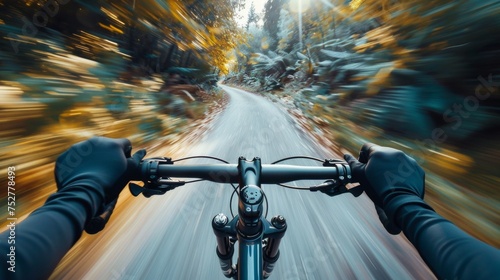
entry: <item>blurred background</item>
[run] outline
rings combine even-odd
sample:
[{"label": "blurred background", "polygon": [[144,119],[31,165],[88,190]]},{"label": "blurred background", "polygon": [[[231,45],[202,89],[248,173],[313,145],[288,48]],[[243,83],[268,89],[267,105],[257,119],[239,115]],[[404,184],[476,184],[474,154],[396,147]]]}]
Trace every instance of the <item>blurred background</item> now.
[{"label": "blurred background", "polygon": [[[321,144],[335,152],[357,153],[362,144],[368,141],[400,149],[413,156],[426,170],[427,187],[426,200],[440,213],[474,236],[496,247],[500,247],[500,171],[498,167],[500,131],[500,3],[494,0],[434,1],[412,0],[271,0],[267,1],[203,0],[28,0],[24,1],[2,0],[0,4],[0,168],[6,175],[8,166],[16,166],[17,217],[24,217],[42,204],[55,189],[53,178],[53,164],[58,155],[74,143],[95,135],[130,138],[134,146],[154,150],[161,146],[190,145],[228,101],[218,82],[259,93],[281,105]],[[6,203],[0,205],[1,226],[5,229],[7,213]],[[6,201],[7,188],[0,188],[1,201]],[[2,186],[7,186],[7,175],[0,178]]]}]

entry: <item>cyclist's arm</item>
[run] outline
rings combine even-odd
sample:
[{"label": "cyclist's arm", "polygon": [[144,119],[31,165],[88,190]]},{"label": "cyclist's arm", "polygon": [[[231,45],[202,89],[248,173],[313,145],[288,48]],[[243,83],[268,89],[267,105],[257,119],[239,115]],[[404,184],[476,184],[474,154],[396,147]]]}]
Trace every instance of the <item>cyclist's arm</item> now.
[{"label": "cyclist's arm", "polygon": [[396,221],[412,244],[416,247],[423,259],[439,279],[496,279],[500,274],[500,250],[486,244],[468,235],[459,228],[433,211],[422,199],[415,197],[410,199],[411,202],[406,204],[399,209],[395,215]]},{"label": "cyclist's arm", "polygon": [[[85,222],[94,215],[97,209],[96,205],[100,205],[104,199],[104,194],[94,189],[75,187],[70,190],[56,193],[51,195],[43,206],[36,210],[22,222],[15,226],[15,244],[9,244],[8,240],[10,233],[10,229],[0,234],[0,258],[2,270],[0,274],[0,279],[47,279],[63,257],[80,237],[84,228]],[[6,255],[11,253],[11,246],[15,247],[15,272],[9,271],[11,257]]]}]

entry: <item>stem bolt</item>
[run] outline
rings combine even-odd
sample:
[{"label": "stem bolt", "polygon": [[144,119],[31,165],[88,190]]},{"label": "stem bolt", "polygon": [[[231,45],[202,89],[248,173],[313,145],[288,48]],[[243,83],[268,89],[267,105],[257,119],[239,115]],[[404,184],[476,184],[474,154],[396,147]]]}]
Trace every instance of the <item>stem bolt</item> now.
[{"label": "stem bolt", "polygon": [[271,220],[272,225],[277,228],[280,229],[284,228],[286,225],[286,219],[281,215],[276,215],[278,216],[274,216]]}]

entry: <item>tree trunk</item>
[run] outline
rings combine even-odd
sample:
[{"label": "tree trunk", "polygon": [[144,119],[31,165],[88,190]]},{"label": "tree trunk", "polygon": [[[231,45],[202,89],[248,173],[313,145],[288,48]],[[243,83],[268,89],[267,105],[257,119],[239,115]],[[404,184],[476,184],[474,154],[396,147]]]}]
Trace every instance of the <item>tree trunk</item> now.
[{"label": "tree trunk", "polygon": [[187,56],[182,65],[182,67],[186,67],[186,69],[189,65],[191,58],[192,52],[190,49],[187,54]]},{"label": "tree trunk", "polygon": [[167,52],[167,54],[165,58],[162,62],[162,72],[168,68],[169,66],[170,68],[172,58],[174,53],[177,48],[176,44],[171,44]]}]

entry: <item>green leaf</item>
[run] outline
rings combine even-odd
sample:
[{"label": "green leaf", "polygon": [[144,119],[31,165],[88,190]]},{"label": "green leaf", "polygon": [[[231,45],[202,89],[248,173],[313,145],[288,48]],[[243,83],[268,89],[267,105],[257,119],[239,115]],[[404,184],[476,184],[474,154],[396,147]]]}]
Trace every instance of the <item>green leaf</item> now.
[{"label": "green leaf", "polygon": [[298,55],[299,59],[305,60],[309,60],[309,58],[303,54],[299,52],[297,52],[297,57]]},{"label": "green leaf", "polygon": [[321,52],[330,57],[340,59],[349,57],[351,54],[352,53],[344,52],[340,52],[328,50],[321,50]]}]

